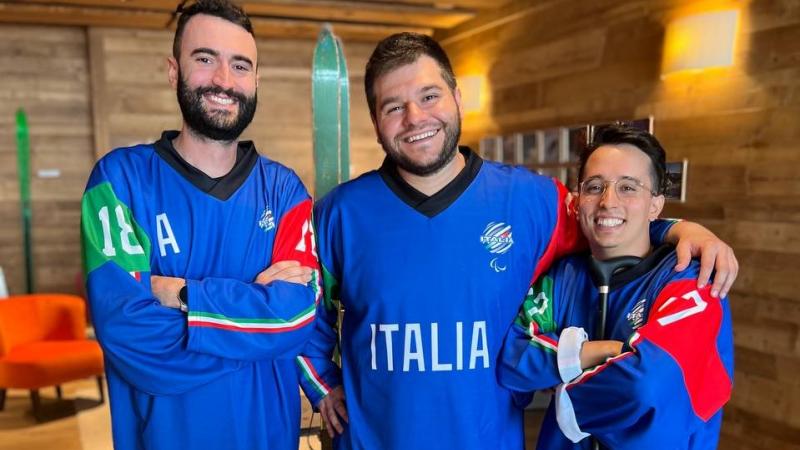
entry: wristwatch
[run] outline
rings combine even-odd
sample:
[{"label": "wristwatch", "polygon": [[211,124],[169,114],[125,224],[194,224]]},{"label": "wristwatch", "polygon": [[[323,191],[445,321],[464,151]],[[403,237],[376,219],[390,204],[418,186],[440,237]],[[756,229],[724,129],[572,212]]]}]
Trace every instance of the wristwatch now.
[{"label": "wristwatch", "polygon": [[185,312],[183,313],[188,313],[188,306],[187,302],[188,298],[187,288],[188,287],[184,286],[179,290],[178,298],[180,305],[179,307],[180,311]]}]

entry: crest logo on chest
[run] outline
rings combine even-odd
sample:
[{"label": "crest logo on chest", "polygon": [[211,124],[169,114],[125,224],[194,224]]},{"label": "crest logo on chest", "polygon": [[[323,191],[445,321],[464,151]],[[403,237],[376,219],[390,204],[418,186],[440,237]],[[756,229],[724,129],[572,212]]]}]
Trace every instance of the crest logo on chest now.
[{"label": "crest logo on chest", "polygon": [[480,242],[491,254],[503,254],[509,251],[514,242],[512,236],[511,226],[501,222],[490,222],[486,227],[483,233],[480,237]]},{"label": "crest logo on chest", "polygon": [[258,226],[265,232],[269,232],[275,228],[275,223],[273,215],[271,210],[268,205],[263,212],[258,222]]},{"label": "crest logo on chest", "polygon": [[[484,230],[479,239],[480,243],[488,250],[490,254],[496,255],[502,255],[508,252],[513,244],[511,226],[502,222],[490,222]],[[495,256],[489,263],[489,267],[498,273],[503,272],[508,268],[506,264],[499,256]]]},{"label": "crest logo on chest", "polygon": [[626,316],[628,322],[632,329],[637,329],[643,325],[644,317],[646,300],[647,299],[643,298],[635,304],[633,308]]}]

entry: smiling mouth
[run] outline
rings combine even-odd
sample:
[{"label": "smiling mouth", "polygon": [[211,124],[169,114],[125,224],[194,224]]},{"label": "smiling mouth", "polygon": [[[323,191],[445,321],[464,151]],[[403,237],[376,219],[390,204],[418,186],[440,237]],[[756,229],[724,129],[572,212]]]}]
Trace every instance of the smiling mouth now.
[{"label": "smiling mouth", "polygon": [[229,106],[236,103],[236,99],[231,97],[216,95],[218,94],[206,94],[204,97],[209,101],[214,104],[224,106]]},{"label": "smiling mouth", "polygon": [[612,228],[620,226],[625,223],[625,219],[615,218],[599,218],[595,220],[595,224],[601,228]]},{"label": "smiling mouth", "polygon": [[405,143],[412,143],[416,142],[433,137],[441,130],[435,129],[431,130],[425,132],[410,136],[404,139]]}]

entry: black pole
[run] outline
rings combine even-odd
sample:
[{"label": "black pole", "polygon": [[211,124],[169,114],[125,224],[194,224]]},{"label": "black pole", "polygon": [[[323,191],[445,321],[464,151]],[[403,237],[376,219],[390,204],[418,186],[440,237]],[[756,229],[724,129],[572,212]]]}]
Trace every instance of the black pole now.
[{"label": "black pole", "polygon": [[594,283],[598,290],[600,297],[599,312],[599,321],[594,338],[597,340],[602,340],[606,339],[607,306],[609,287],[612,276],[616,273],[636,265],[641,261],[641,258],[630,256],[623,256],[604,260],[598,260],[591,256],[589,266],[591,275]]},{"label": "black pole", "polygon": [[[593,281],[599,292],[600,299],[598,313],[599,319],[596,325],[595,335],[593,340],[606,340],[606,334],[608,299],[609,288],[611,279],[614,274],[636,265],[641,261],[641,258],[630,256],[623,256],[604,260],[598,260],[590,256],[589,268]],[[600,443],[596,438],[592,437],[592,448],[595,450],[600,450]]]}]

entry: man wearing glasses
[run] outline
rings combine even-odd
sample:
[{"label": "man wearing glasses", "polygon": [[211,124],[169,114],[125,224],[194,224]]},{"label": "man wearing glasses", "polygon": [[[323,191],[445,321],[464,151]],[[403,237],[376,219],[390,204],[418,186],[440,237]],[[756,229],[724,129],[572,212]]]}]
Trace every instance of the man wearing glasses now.
[{"label": "man wearing glasses", "polygon": [[[556,393],[546,414],[537,446],[541,449],[591,448],[592,438],[604,448],[625,449],[643,448],[716,449],[722,418],[722,407],[730,397],[733,371],[733,340],[727,299],[712,296],[708,287],[698,288],[695,280],[700,264],[694,260],[686,271],[674,272],[676,252],[670,244],[652,248],[649,233],[649,223],[657,218],[663,207],[665,183],[665,152],[657,140],[645,131],[618,126],[602,129],[581,158],[577,217],[592,252],[563,259],[533,285],[503,347],[498,375],[501,385],[513,390],[522,404],[534,390],[556,387]],[[639,258],[639,262],[611,276],[608,286],[607,323],[600,327],[598,289],[593,282],[590,258],[607,263],[626,257]]]}]

